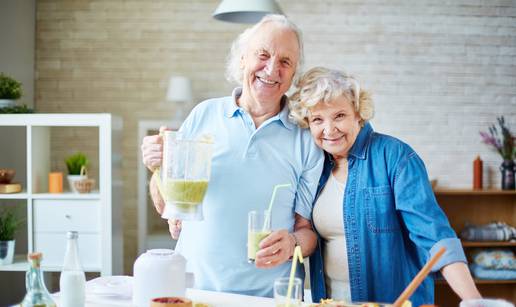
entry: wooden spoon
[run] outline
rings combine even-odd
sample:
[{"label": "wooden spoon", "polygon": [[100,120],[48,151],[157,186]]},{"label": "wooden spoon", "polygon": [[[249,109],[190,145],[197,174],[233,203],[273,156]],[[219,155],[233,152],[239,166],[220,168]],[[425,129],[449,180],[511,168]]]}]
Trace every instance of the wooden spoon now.
[{"label": "wooden spoon", "polygon": [[393,307],[401,307],[405,301],[409,299],[409,298],[426,277],[434,266],[444,253],[447,249],[444,247],[442,247],[425,265],[418,273],[396,300],[393,305]]}]

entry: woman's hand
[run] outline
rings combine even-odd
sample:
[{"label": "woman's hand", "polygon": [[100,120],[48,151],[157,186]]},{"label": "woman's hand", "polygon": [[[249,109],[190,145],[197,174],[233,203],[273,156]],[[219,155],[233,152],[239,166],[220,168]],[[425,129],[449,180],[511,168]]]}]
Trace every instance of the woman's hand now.
[{"label": "woman's hand", "polygon": [[256,254],[255,263],[256,267],[261,268],[272,268],[281,264],[289,260],[293,254],[296,243],[295,239],[292,236],[285,228],[281,230],[272,232],[271,234],[261,241],[259,245],[260,249]]},{"label": "woman's hand", "polygon": [[178,239],[181,231],[182,224],[181,220],[175,219],[168,219],[169,231],[173,239],[176,240]]},{"label": "woman's hand", "polygon": [[[143,141],[141,147],[142,155],[142,159],[144,164],[149,170],[153,171],[161,165],[163,145],[162,137],[158,133],[158,135],[147,136],[143,138]],[[168,128],[161,126],[160,129],[160,133]]]}]

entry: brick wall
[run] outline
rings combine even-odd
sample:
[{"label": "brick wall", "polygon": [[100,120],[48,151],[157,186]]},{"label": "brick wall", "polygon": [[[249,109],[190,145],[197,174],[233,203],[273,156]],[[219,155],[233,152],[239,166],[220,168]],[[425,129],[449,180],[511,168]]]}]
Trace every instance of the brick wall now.
[{"label": "brick wall", "polygon": [[[485,185],[499,186],[499,157],[480,142],[478,131],[483,130],[501,114],[505,115],[512,129],[516,130],[516,3],[512,1],[358,1],[318,0],[308,1],[280,0],[280,6],[303,31],[305,40],[306,66],[323,65],[343,69],[358,76],[373,93],[376,103],[376,116],[373,123],[377,130],[399,137],[413,146],[425,161],[431,178],[438,178],[440,186],[469,187],[471,183],[471,163],[478,153],[484,159],[486,167]],[[171,74],[184,75],[192,79],[195,100],[230,94],[232,86],[223,79],[223,64],[231,42],[246,26],[215,21],[211,16],[219,1],[214,0],[98,1],[42,0],[37,2],[36,59],[36,109],[40,112],[110,112],[122,117],[124,121],[123,147],[124,207],[125,270],[129,273],[136,254],[136,196],[137,134],[137,121],[143,119],[165,119],[174,117],[174,106],[165,103],[166,83]],[[60,153],[67,152],[59,144],[72,148],[82,146],[83,138],[66,138],[68,142],[56,141],[56,160],[63,161]]]}]

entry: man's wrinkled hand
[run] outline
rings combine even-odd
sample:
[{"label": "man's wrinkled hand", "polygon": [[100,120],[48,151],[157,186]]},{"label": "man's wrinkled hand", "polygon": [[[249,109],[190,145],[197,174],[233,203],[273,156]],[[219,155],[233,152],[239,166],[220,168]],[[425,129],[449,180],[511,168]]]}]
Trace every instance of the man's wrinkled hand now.
[{"label": "man's wrinkled hand", "polygon": [[171,237],[175,240],[177,240],[179,237],[181,230],[182,225],[182,221],[177,219],[170,219],[168,220],[169,230]]}]

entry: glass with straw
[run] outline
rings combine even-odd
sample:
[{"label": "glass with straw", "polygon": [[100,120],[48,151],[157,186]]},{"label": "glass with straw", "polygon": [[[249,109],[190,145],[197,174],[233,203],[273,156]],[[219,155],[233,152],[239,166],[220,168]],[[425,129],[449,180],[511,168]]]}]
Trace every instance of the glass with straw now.
[{"label": "glass with straw", "polygon": [[275,197],[278,189],[291,186],[289,184],[282,184],[274,186],[274,187],[271,199],[267,210],[263,211],[250,211],[248,214],[248,239],[247,243],[248,255],[248,262],[253,263],[255,260],[256,254],[260,249],[259,245],[261,241],[265,238],[272,232],[271,227],[271,212]]},{"label": "glass with straw", "polygon": [[248,262],[251,263],[255,262],[256,252],[260,250],[259,243],[271,233],[271,219],[266,219],[267,211],[250,211],[248,214]]},{"label": "glass with straw", "polygon": [[303,263],[303,258],[300,246],[296,246],[294,251],[291,269],[289,277],[281,277],[276,279],[274,283],[274,296],[276,307],[296,307],[301,306],[302,296],[302,283],[300,278],[295,277],[297,265],[297,262]]}]

